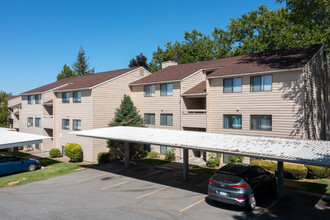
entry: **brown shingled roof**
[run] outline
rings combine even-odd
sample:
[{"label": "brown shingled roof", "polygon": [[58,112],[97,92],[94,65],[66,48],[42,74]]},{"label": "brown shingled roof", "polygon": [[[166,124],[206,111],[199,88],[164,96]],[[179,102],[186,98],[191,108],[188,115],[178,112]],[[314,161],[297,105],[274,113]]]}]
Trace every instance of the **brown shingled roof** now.
[{"label": "brown shingled roof", "polygon": [[204,81],[200,83],[190,89],[184,93],[182,94],[185,95],[200,94],[205,94],[206,92],[206,81]]},{"label": "brown shingled roof", "polygon": [[262,53],[238,56],[219,59],[178,65],[165,68],[132,83],[130,85],[139,84],[144,84],[167,81],[180,81],[195,72],[202,69],[220,67],[216,70],[208,75],[208,77],[246,73],[269,71],[274,71],[288,69],[292,69],[304,67],[313,56],[323,45],[313,45],[311,46],[307,46],[295,48],[289,48],[284,50],[280,50]]},{"label": "brown shingled roof", "polygon": [[7,107],[9,108],[13,108],[13,109],[21,106],[23,104],[19,103],[18,104],[11,106]]},{"label": "brown shingled roof", "polygon": [[56,89],[55,91],[66,90],[72,90],[76,89],[89,88],[116,77],[126,73],[135,69],[140,68],[139,67],[135,67],[131,68],[123,69],[111,71],[98,73],[84,76],[68,78],[63,79],[34,89],[27,91],[21,94],[36,94],[45,92],[49,90]]},{"label": "brown shingled roof", "polygon": [[10,100],[15,98],[19,96],[8,96],[4,98],[6,99],[5,100],[9,101]]},{"label": "brown shingled roof", "polygon": [[53,99],[52,99],[50,100],[49,100],[43,103],[43,105],[52,105],[53,103]]}]

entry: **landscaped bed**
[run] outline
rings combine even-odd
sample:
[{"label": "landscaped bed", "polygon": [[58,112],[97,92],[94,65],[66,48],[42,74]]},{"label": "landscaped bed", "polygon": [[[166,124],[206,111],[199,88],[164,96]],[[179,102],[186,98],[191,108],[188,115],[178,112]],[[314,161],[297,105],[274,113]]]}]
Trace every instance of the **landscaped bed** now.
[{"label": "landscaped bed", "polygon": [[87,166],[82,164],[76,163],[65,163],[55,160],[48,158],[40,158],[39,161],[41,165],[42,166],[47,168],[48,169],[36,170],[38,171],[19,173],[19,174],[2,177],[0,179],[0,187],[5,187],[21,185],[29,183],[47,179],[67,174],[76,171],[85,167]]}]

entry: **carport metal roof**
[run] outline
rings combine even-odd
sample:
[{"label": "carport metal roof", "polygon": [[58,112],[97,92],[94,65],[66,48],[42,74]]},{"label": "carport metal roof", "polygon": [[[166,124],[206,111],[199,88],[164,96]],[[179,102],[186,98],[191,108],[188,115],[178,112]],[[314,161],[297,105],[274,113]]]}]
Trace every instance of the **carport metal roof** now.
[{"label": "carport metal roof", "polygon": [[51,138],[45,136],[32,134],[24,133],[20,132],[12,131],[9,129],[4,128],[0,128],[0,149],[15,147],[26,145],[41,143],[42,143],[42,140]]},{"label": "carport metal roof", "polygon": [[252,157],[279,161],[303,164],[307,164],[326,167],[330,167],[330,141],[319,141],[279,138],[224,134],[201,132],[174,130],[133,127],[109,127],[104,128],[75,132],[71,133],[80,136],[107,139],[118,141],[148,144],[163,145],[186,149],[198,150],[211,152],[222,153]]}]

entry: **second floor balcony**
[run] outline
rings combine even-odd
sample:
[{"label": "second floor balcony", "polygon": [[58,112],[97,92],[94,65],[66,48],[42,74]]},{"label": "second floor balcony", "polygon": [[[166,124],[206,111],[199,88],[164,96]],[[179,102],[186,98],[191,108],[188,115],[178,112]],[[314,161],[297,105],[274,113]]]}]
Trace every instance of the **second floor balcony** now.
[{"label": "second floor balcony", "polygon": [[54,127],[54,119],[52,115],[47,115],[43,117],[42,126],[45,128],[53,129]]},{"label": "second floor balcony", "polygon": [[183,127],[200,128],[206,128],[207,122],[206,113],[206,109],[191,109],[183,111],[182,116],[182,125]]}]

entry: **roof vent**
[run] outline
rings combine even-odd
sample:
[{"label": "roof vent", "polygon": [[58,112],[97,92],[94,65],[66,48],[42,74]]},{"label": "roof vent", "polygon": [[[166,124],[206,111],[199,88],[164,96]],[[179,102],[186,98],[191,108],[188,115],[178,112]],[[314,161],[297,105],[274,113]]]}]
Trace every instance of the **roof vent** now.
[{"label": "roof vent", "polygon": [[178,65],[178,63],[174,61],[168,60],[170,61],[166,61],[162,62],[162,69],[165,69],[166,67]]}]

